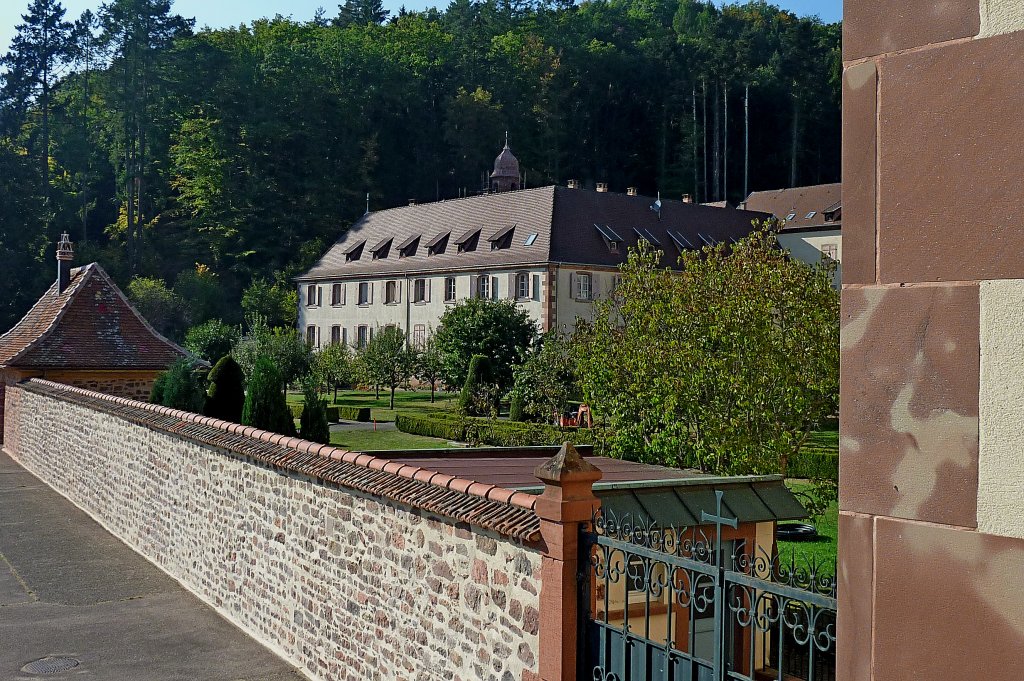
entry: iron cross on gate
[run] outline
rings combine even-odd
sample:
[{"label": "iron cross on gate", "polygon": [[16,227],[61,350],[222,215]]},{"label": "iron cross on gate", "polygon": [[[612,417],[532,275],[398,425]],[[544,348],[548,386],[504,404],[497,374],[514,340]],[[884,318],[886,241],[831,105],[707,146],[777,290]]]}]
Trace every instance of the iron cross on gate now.
[{"label": "iron cross on gate", "polygon": [[715,545],[716,565],[719,569],[723,569],[723,562],[721,557],[722,529],[722,525],[737,529],[738,527],[738,519],[725,517],[722,515],[723,495],[723,491],[715,490],[716,502],[716,514],[710,514],[702,509],[701,516],[701,523],[713,522],[716,527],[716,541]]},{"label": "iron cross on gate", "polygon": [[725,517],[722,512],[723,498],[723,491],[716,489],[716,514],[710,514],[702,509],[701,516],[701,523],[714,523],[716,527],[715,550],[715,560],[717,569],[715,589],[714,610],[714,628],[715,642],[713,656],[713,673],[716,681],[724,678],[724,670],[723,649],[725,644],[724,625],[724,565],[721,553],[722,545],[722,527],[727,526],[734,529],[738,529],[738,519]]}]

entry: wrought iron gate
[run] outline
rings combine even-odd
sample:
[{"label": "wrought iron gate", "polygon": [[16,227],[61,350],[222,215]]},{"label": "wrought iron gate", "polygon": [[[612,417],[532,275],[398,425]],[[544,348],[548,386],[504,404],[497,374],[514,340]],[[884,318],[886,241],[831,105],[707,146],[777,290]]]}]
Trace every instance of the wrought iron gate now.
[{"label": "wrought iron gate", "polygon": [[582,621],[579,678],[591,681],[790,681],[835,681],[835,569],[825,570],[813,562],[783,564],[778,557],[736,540],[723,540],[723,527],[737,528],[737,520],[722,517],[722,492],[717,492],[717,514],[702,513],[711,536],[700,529],[663,528],[642,518],[602,513],[582,532],[580,589]]}]

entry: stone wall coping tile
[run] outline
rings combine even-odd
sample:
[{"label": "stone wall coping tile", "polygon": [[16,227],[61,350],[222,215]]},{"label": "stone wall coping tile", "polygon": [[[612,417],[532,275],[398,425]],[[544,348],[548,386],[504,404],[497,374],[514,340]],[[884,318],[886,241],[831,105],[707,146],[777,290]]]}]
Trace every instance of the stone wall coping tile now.
[{"label": "stone wall coping tile", "polygon": [[[310,475],[373,495],[380,496],[531,542],[539,541],[539,520],[534,513],[535,495],[445,475],[415,466],[403,465],[396,469],[394,462],[364,453],[348,451],[291,437],[192,413],[39,379],[30,379],[13,387],[60,400],[73,402],[188,439],[224,449],[262,461],[274,467]],[[166,419],[173,419],[252,440],[252,445],[221,442],[212,432],[210,441],[166,423]],[[167,418],[156,419],[146,413]]]}]

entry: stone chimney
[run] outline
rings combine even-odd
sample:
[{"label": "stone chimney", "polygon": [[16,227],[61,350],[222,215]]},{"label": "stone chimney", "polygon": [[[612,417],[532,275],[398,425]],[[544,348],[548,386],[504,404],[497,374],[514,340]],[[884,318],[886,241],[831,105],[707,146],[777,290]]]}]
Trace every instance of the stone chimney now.
[{"label": "stone chimney", "polygon": [[685,203],[692,203],[692,199],[691,195],[687,193],[688,194],[683,194],[682,198],[682,202]]},{"label": "stone chimney", "polygon": [[598,182],[596,185],[596,191],[602,193],[608,192],[608,187],[607,183],[603,182]]},{"label": "stone chimney", "polygon": [[61,237],[57,247],[57,276],[58,294],[63,293],[69,285],[74,254],[72,244],[70,241],[69,233],[64,232]]},{"label": "stone chimney", "polygon": [[579,181],[575,179],[570,179],[567,183],[567,187],[570,189],[579,189]]},{"label": "stone chimney", "polygon": [[631,187],[628,187],[626,192],[628,196],[636,196],[638,195],[638,191],[637,187],[633,186],[629,186]]}]

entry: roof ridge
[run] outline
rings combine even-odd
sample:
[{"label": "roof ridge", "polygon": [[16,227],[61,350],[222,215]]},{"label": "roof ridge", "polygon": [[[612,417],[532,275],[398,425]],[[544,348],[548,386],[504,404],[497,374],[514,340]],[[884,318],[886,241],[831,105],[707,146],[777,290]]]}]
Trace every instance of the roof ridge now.
[{"label": "roof ridge", "polygon": [[[517,194],[537,192],[545,190],[558,188],[560,185],[552,184],[525,189],[521,189],[509,192],[492,192],[467,196],[442,199],[425,203],[419,203],[394,206],[370,212],[369,214],[377,214],[402,210],[407,209],[414,209],[477,199],[483,199],[498,196],[503,196],[511,194]],[[353,226],[357,223],[353,222]]]},{"label": "roof ridge", "polygon": [[[20,350],[7,360],[3,364],[10,365],[36,347],[52,333],[86,282],[99,266],[98,263],[93,262],[74,269],[79,275],[74,283],[65,289],[67,297],[44,331],[31,340]],[[7,336],[15,331],[22,322],[28,317],[43,298],[59,285],[55,282],[44,293],[12,328],[0,336],[0,343]],[[63,291],[56,295],[64,295]]]}]

